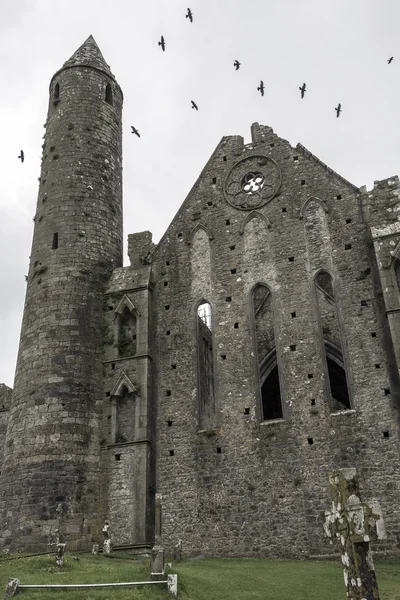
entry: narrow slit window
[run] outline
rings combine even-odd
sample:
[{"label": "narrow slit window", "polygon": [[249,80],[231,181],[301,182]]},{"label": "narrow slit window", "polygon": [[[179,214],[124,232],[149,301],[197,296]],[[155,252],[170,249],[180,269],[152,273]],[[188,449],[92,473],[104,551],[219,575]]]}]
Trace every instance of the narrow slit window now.
[{"label": "narrow slit window", "polygon": [[55,100],[59,100],[60,92],[60,86],[58,82],[55,84],[53,98]]},{"label": "narrow slit window", "polygon": [[55,232],[53,235],[52,248],[53,250],[58,248],[58,232]]},{"label": "narrow slit window", "polygon": [[209,429],[215,426],[216,409],[215,396],[214,368],[212,320],[212,312],[211,305],[207,302],[202,302],[198,307],[196,313],[197,346],[198,382],[198,399],[199,423],[201,429]]}]

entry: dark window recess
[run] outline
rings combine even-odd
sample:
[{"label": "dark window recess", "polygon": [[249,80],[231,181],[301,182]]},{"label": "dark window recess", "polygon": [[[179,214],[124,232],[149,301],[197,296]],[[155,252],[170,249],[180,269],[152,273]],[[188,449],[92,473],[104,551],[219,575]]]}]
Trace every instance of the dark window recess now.
[{"label": "dark window recess", "polygon": [[224,354],[222,354],[221,357],[222,360],[226,360],[226,355]]},{"label": "dark window recess", "polygon": [[166,390],[166,396],[170,397],[172,392],[170,391],[172,390]]},{"label": "dark window recess", "polygon": [[173,450],[169,450],[169,456],[174,456],[174,450],[172,449]]},{"label": "dark window recess", "polygon": [[371,337],[375,338],[377,336],[376,332],[371,332]]},{"label": "dark window recess", "polygon": [[60,95],[60,86],[57,82],[54,88],[54,94],[53,96],[54,100],[58,100]]},{"label": "dark window recess", "polygon": [[115,370],[115,363],[112,363],[111,366],[111,370]]},{"label": "dark window recess", "polygon": [[170,261],[167,260],[166,263],[167,267],[168,266],[170,265]]},{"label": "dark window recess", "polygon": [[165,310],[169,310],[170,309],[170,305],[165,305]]},{"label": "dark window recess", "polygon": [[367,267],[363,272],[363,274],[368,275],[371,273],[371,268]]},{"label": "dark window recess", "polygon": [[116,454],[115,457],[115,461],[120,461],[121,459],[121,454]]},{"label": "dark window recess", "polygon": [[385,438],[389,438],[390,436],[390,435],[389,431],[383,431],[383,437]]},{"label": "dark window recess", "polygon": [[178,239],[179,238],[183,237],[183,233],[181,232],[177,234]]},{"label": "dark window recess", "polygon": [[274,147],[274,143],[270,143],[270,147]]},{"label": "dark window recess", "polygon": [[232,269],[230,271],[231,274],[236,274],[237,270],[236,268]]},{"label": "dark window recess", "polygon": [[314,406],[316,405],[316,401],[313,397],[313,399],[311,399],[311,405]]},{"label": "dark window recess", "polygon": [[389,395],[390,393],[390,388],[385,388],[384,391],[385,395]]},{"label": "dark window recess", "polygon": [[113,96],[112,89],[110,84],[107,84],[105,92],[105,100],[108,104],[113,105]]},{"label": "dark window recess", "polygon": [[223,161],[226,162],[227,158],[226,156],[223,156]]},{"label": "dark window recess", "polygon": [[171,421],[173,420],[168,420],[167,423],[168,427],[171,427],[173,422]]},{"label": "dark window recess", "polygon": [[170,330],[167,330],[166,333],[167,336],[171,335],[170,334]]},{"label": "dark window recess", "polygon": [[212,184],[215,185],[217,180],[217,179],[218,178],[214,177],[212,179]]},{"label": "dark window recess", "polygon": [[270,420],[283,418],[281,399],[281,393],[280,389],[278,368],[276,364],[271,370],[264,382],[261,389],[263,416],[264,420]]},{"label": "dark window recess", "polygon": [[221,454],[222,450],[222,448],[221,447],[217,447],[216,450],[218,454]]},{"label": "dark window recess", "polygon": [[308,374],[308,379],[312,379],[313,378],[313,374],[311,373]]},{"label": "dark window recess", "polygon": [[172,364],[171,367],[174,371],[177,367],[177,365],[176,364]]},{"label": "dark window recess", "polygon": [[244,415],[249,415],[250,413],[250,409],[249,407],[245,407],[244,410]]},{"label": "dark window recess", "polygon": [[305,180],[301,180],[301,185],[305,185],[306,181],[305,183]]},{"label": "dark window recess", "polygon": [[56,232],[53,234],[52,249],[57,249],[58,247],[58,232]]},{"label": "dark window recess", "polygon": [[293,344],[289,346],[291,351],[296,351],[296,347],[298,347],[294,344]]},{"label": "dark window recess", "polygon": [[338,200],[342,199],[342,197],[339,193],[336,197],[337,200],[338,198]]},{"label": "dark window recess", "polygon": [[164,281],[164,287],[168,286],[168,281]]},{"label": "dark window recess", "polygon": [[230,246],[230,250],[233,251],[234,250],[236,246],[235,245],[231,245],[233,246]]},{"label": "dark window recess", "polygon": [[106,397],[110,397],[110,392],[106,392]]},{"label": "dark window recess", "polygon": [[287,211],[286,207],[282,207],[282,213],[286,213]]},{"label": "dark window recess", "polygon": [[292,256],[293,257],[288,257],[288,261],[290,262],[294,262],[294,257]]},{"label": "dark window recess", "polygon": [[112,310],[115,308],[112,306],[108,306],[108,310]]},{"label": "dark window recess", "polygon": [[225,223],[226,225],[230,225],[230,220],[228,219],[226,219]]},{"label": "dark window recess", "polygon": [[293,158],[294,162],[298,162],[298,156],[294,156]]},{"label": "dark window recess", "polygon": [[345,244],[345,250],[348,250],[352,248],[352,246],[349,242],[349,244]]},{"label": "dark window recess", "polygon": [[314,442],[313,438],[309,437],[307,439],[309,445],[312,445]]},{"label": "dark window recess", "polygon": [[376,363],[375,366],[375,368],[379,369],[381,366],[379,363]]},{"label": "dark window recess", "polygon": [[368,305],[366,300],[361,300],[361,306],[367,307]]},{"label": "dark window recess", "polygon": [[239,328],[239,323],[237,322],[234,323],[234,328],[237,329]]},{"label": "dark window recess", "polygon": [[350,224],[352,221],[352,219],[351,218],[347,218],[346,220],[346,224]]},{"label": "dark window recess", "polygon": [[346,374],[344,368],[335,361],[327,356],[327,362],[329,381],[332,400],[334,410],[344,410],[351,409],[350,398],[347,383]]},{"label": "dark window recess", "polygon": [[225,298],[226,302],[231,302],[232,298],[229,296]]},{"label": "dark window recess", "polygon": [[208,201],[207,204],[208,206],[212,206],[213,204],[213,202],[212,201]]},{"label": "dark window recess", "polygon": [[294,311],[295,312],[291,312],[291,318],[296,318],[296,312]]}]

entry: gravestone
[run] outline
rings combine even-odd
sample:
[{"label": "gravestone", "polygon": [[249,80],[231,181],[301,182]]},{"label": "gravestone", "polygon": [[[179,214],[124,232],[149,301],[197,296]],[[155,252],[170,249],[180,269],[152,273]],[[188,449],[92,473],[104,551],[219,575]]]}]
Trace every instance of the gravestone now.
[{"label": "gravestone", "polygon": [[163,574],[165,570],[165,555],[164,548],[162,542],[162,498],[161,494],[156,494],[155,501],[155,544],[152,550],[151,563],[151,574]]},{"label": "gravestone", "polygon": [[20,583],[20,580],[16,578],[10,578],[7,585],[5,593],[4,598],[8,598],[12,597],[17,594],[18,590],[18,587]]},{"label": "gravestone", "polygon": [[94,543],[92,547],[92,554],[94,555],[98,555],[99,551],[99,544],[95,543]]},{"label": "gravestone", "polygon": [[59,568],[63,568],[64,564],[64,557],[66,545],[65,543],[57,543],[56,558],[56,563]]},{"label": "gravestone", "polygon": [[325,511],[324,531],[332,544],[335,537],[340,543],[341,549],[341,558],[344,570],[344,578],[348,600],[379,600],[379,595],[377,581],[370,546],[371,539],[382,539],[386,537],[382,515],[379,505],[376,501],[368,502],[361,501],[356,469],[352,468],[338,470],[330,473],[329,480],[332,499],[332,506],[330,510]]}]

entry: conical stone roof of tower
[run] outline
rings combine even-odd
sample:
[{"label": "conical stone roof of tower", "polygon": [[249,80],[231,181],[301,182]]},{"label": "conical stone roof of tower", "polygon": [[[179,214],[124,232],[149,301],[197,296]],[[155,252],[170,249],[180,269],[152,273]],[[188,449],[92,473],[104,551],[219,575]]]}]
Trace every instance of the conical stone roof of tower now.
[{"label": "conical stone roof of tower", "polygon": [[77,66],[88,66],[93,67],[102,71],[114,78],[109,66],[105,61],[103,56],[97,44],[92,35],[90,35],[86,40],[75,52],[68,61],[64,62],[63,68]]}]

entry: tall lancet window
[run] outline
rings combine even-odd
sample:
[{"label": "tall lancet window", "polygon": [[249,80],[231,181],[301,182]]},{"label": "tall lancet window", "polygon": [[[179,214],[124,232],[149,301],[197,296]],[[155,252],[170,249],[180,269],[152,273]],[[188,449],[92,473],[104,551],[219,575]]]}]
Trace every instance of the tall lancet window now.
[{"label": "tall lancet window", "polygon": [[331,400],[331,407],[333,411],[347,410],[352,408],[344,358],[341,329],[337,311],[337,305],[332,276],[327,271],[323,270],[315,276],[315,285],[321,331],[323,339],[323,343],[324,359]]},{"label": "tall lancet window", "polygon": [[210,429],[216,426],[215,376],[214,371],[214,360],[211,305],[207,301],[202,301],[198,306],[196,312],[197,352],[197,379],[199,418],[199,427],[201,430]]},{"label": "tall lancet window", "polygon": [[265,421],[283,418],[281,390],[279,375],[279,370],[275,345],[275,338],[272,294],[270,289],[265,284],[258,284],[253,291],[252,296],[252,301],[256,358],[258,366],[258,374],[260,390],[259,396],[260,400],[260,409],[261,419]]}]

